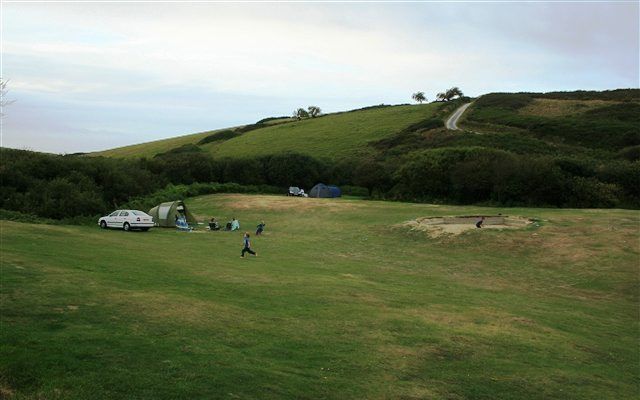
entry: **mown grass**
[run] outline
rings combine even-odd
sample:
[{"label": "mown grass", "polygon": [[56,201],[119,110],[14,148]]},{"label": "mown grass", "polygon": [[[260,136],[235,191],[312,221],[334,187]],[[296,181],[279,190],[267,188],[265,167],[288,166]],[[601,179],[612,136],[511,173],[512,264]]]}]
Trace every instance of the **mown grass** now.
[{"label": "mown grass", "polygon": [[[239,195],[216,195],[194,198],[187,203],[199,217],[239,218],[244,231],[263,219],[268,223],[264,236],[253,239],[259,258],[240,259],[241,234],[221,232],[184,233],[158,229],[145,233],[106,231],[91,227],[34,225],[2,221],[2,321],[0,357],[0,389],[6,398],[127,399],[222,398],[259,399],[346,399],[441,399],[572,399],[635,398],[638,392],[638,274],[640,213],[631,210],[491,209],[361,201],[356,199],[331,200]],[[426,215],[463,215],[498,212],[539,218],[540,226],[516,231],[475,230],[461,236],[433,238],[395,226],[404,221]]]}]

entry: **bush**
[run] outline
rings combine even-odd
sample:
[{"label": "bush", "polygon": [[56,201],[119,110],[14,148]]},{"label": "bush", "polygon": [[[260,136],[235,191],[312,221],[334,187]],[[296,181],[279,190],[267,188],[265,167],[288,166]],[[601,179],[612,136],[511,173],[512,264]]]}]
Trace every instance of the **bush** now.
[{"label": "bush", "polygon": [[368,189],[364,187],[348,185],[339,186],[343,195],[361,197],[366,197],[370,194],[369,193]]},{"label": "bush", "polygon": [[575,207],[606,208],[615,207],[620,203],[621,189],[616,185],[601,182],[594,178],[588,178],[576,176],[571,178],[569,186],[570,194],[566,206]]},{"label": "bush", "polygon": [[228,140],[241,135],[239,132],[231,130],[224,130],[222,131],[216,132],[212,134],[207,136],[199,141],[197,145],[202,145],[213,142]]},{"label": "bush", "polygon": [[270,117],[262,119],[256,122],[256,125],[263,124],[264,124],[267,122],[284,119],[289,119],[292,117],[286,116],[282,116],[278,117]]}]

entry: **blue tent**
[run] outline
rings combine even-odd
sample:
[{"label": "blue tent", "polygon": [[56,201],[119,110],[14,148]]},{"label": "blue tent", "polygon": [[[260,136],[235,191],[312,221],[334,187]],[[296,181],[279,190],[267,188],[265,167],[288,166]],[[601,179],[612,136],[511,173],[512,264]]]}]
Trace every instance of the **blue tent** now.
[{"label": "blue tent", "polygon": [[332,198],[341,196],[341,192],[339,188],[335,186],[329,186],[319,183],[312,188],[309,193],[309,197],[322,198]]},{"label": "blue tent", "polygon": [[329,185],[328,187],[331,193],[331,197],[341,197],[341,190],[337,186]]}]

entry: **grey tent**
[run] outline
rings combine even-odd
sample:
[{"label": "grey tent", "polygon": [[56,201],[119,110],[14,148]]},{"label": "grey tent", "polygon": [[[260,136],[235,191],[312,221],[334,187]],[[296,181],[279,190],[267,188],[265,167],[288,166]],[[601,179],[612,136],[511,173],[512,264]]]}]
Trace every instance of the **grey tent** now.
[{"label": "grey tent", "polygon": [[175,227],[176,217],[185,216],[187,223],[196,224],[196,219],[189,211],[182,200],[175,201],[162,203],[152,208],[148,213],[148,214],[152,216],[156,225],[162,227]]},{"label": "grey tent", "polygon": [[319,183],[313,187],[310,191],[309,193],[309,197],[316,198],[329,198],[333,197],[332,193],[328,186],[322,183]]}]

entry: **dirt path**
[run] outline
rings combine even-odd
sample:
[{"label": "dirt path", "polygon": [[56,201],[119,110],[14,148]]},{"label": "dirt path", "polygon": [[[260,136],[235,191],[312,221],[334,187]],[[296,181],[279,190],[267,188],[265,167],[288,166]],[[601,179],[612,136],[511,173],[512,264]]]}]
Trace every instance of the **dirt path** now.
[{"label": "dirt path", "polygon": [[449,118],[446,122],[446,128],[450,130],[457,130],[459,129],[457,125],[457,123],[459,119],[465,111],[472,103],[466,103],[458,108]]}]

